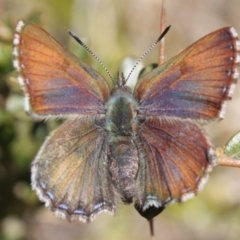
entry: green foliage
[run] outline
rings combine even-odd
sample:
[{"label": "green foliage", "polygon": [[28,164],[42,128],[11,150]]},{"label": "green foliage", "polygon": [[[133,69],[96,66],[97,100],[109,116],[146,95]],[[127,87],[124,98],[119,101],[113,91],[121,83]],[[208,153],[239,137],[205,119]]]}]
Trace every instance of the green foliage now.
[{"label": "green foliage", "polygon": [[226,145],[224,151],[225,154],[231,157],[236,159],[240,159],[240,132],[239,132],[233,136]]}]

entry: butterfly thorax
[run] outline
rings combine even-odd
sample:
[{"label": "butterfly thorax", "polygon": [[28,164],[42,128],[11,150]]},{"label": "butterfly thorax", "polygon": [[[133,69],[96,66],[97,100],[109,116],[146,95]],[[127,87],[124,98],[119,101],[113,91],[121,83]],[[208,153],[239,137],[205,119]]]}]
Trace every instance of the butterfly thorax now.
[{"label": "butterfly thorax", "polygon": [[115,90],[109,99],[106,105],[106,130],[113,136],[118,137],[131,136],[135,126],[137,117],[137,110],[138,104],[137,102],[130,91],[127,87],[122,87]]},{"label": "butterfly thorax", "polygon": [[137,117],[137,110],[138,104],[132,95],[132,93],[125,87],[120,87],[114,91],[112,95],[109,99],[106,105],[107,112],[106,113],[106,123],[105,127],[108,133],[109,151],[108,157],[109,161],[109,169],[112,180],[115,187],[118,192],[121,196],[124,202],[132,202],[132,197],[134,196],[135,188],[135,181],[139,167],[138,162],[137,150],[134,144],[134,135],[138,124]]}]

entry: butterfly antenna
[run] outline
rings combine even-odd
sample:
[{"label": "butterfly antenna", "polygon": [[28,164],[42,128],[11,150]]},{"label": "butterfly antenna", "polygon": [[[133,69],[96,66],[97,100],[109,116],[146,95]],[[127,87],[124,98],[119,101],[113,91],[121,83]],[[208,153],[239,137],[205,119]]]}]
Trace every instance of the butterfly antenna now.
[{"label": "butterfly antenna", "polygon": [[127,82],[132,73],[135,69],[137,66],[148,53],[157,45],[166,34],[169,30],[171,26],[170,24],[162,33],[159,37],[147,50],[139,59],[135,64],[129,74],[127,78],[126,77],[126,82]]},{"label": "butterfly antenna", "polygon": [[90,50],[90,48],[79,39],[75,34],[70,31],[69,30],[69,34],[82,46],[97,60],[106,72],[112,81],[115,82],[114,78],[113,77],[109,71],[103,63],[98,57],[97,55],[92,52],[92,50]]}]

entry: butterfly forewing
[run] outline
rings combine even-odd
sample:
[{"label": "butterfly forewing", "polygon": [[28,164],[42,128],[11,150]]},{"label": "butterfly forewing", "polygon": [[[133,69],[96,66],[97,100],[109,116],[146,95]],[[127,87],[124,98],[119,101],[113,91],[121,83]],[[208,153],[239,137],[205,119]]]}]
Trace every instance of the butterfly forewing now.
[{"label": "butterfly forewing", "polygon": [[96,214],[102,211],[107,211],[114,214],[115,208],[115,196],[108,172],[107,157],[107,142],[106,133],[99,127],[103,124],[103,120],[91,117],[76,119],[66,121],[63,125],[53,132],[43,145],[35,159],[32,165],[32,182],[33,188],[37,191],[39,198],[43,201],[58,215],[72,219],[79,219],[85,221],[91,221]]},{"label": "butterfly forewing", "polygon": [[82,62],[76,57],[68,51],[52,37],[40,27],[31,23],[27,24],[21,21],[17,24],[14,40],[14,65],[20,73],[18,79],[20,83],[24,88],[27,99],[25,108],[30,114],[41,118],[61,115],[62,116],[80,114],[90,114],[103,113],[104,109],[103,105],[109,96],[109,88],[107,83],[100,74],[93,69]]},{"label": "butterfly forewing", "polygon": [[138,82],[134,92],[135,97],[139,100],[140,106],[140,113],[149,116],[165,116],[187,118],[202,120],[208,120],[214,118],[223,118],[224,114],[224,103],[232,95],[238,76],[237,65],[240,61],[239,50],[240,52],[240,45],[236,31],[232,28],[227,27],[216,31],[202,38],[179,54],[151,72],[143,76]]}]

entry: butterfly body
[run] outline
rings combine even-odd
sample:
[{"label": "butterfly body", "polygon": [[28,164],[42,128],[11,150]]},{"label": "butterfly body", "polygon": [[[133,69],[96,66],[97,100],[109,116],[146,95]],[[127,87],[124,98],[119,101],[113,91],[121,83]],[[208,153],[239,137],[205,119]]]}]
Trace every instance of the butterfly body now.
[{"label": "butterfly body", "polygon": [[225,111],[225,102],[231,98],[238,76],[237,65],[240,61],[240,44],[235,29],[227,27],[217,30],[204,37],[159,67],[140,78],[133,92],[127,87],[123,77],[119,78],[113,90],[101,75],[78,59],[46,32],[37,25],[20,21],[17,26],[14,40],[13,63],[19,74],[18,80],[25,93],[25,110],[32,116],[39,119],[60,118],[67,119],[62,126],[53,131],[43,144],[32,164],[32,186],[41,200],[59,216],[89,222],[99,213],[105,211],[111,214],[115,213],[118,199],[121,198],[124,203],[134,202],[139,213],[149,219],[160,213],[169,203],[185,201],[196,194],[204,185],[212,168],[216,163],[216,156],[210,141],[198,123],[206,123],[211,120],[223,118]]},{"label": "butterfly body", "polygon": [[136,185],[135,183],[139,166],[138,159],[138,154],[135,143],[136,139],[137,129],[139,122],[137,114],[138,103],[134,98],[129,87],[121,86],[114,89],[113,93],[109,99],[106,104],[106,121],[105,128],[108,134],[108,144],[109,172],[111,176],[113,184],[119,193],[123,201],[126,202],[131,203],[136,191],[135,189]]}]

